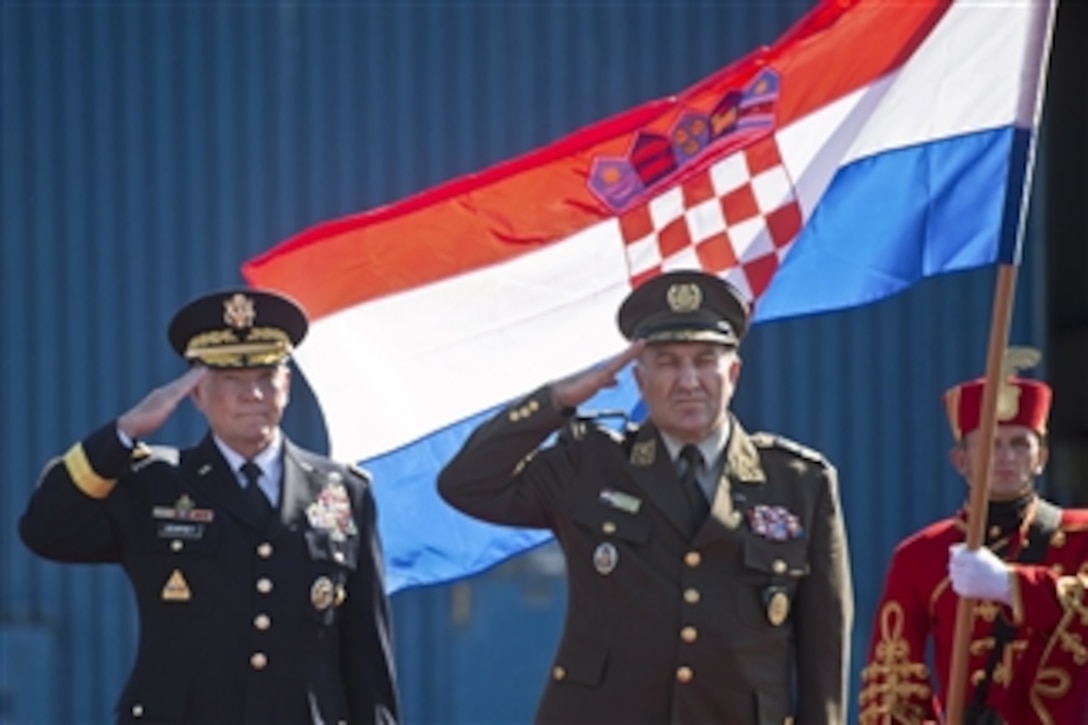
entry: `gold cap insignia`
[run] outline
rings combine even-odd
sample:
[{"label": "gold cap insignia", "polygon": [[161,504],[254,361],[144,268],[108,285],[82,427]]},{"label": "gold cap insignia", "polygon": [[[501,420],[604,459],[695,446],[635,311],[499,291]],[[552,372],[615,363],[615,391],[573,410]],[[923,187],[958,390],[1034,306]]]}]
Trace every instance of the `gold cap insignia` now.
[{"label": "gold cap insignia", "polygon": [[161,592],[161,597],[163,601],[189,601],[191,598],[191,592],[188,585],[179,569],[175,569],[169,578]]},{"label": "gold cap insignia", "polygon": [[224,322],[230,327],[241,329],[252,327],[256,316],[254,301],[246,295],[237,293],[224,301]]},{"label": "gold cap insignia", "polygon": [[1017,375],[1020,371],[1035,367],[1041,361],[1041,354],[1038,350],[1028,347],[1010,347],[1005,351],[1002,362],[1001,384],[998,391],[997,408],[997,418],[1001,421],[1013,420],[1019,414],[1021,391],[1019,387],[1006,382],[1008,377]]},{"label": "gold cap insignia", "polygon": [[696,283],[681,283],[671,285],[668,289],[666,297],[670,310],[674,313],[689,313],[699,309],[702,302],[702,292]]}]

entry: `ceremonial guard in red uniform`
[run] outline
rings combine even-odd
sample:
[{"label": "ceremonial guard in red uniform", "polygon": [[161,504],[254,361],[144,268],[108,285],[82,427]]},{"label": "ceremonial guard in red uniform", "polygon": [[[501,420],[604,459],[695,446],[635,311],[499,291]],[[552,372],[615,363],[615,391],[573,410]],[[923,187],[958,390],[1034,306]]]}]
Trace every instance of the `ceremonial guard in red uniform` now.
[{"label": "ceremonial guard in red uniform", "polygon": [[[860,714],[861,723],[922,723],[942,720],[951,660],[958,598],[963,596],[978,600],[970,640],[963,723],[1070,725],[1087,722],[1088,652],[1088,511],[1059,508],[1041,498],[1033,486],[1047,461],[1046,428],[1052,392],[1045,383],[1011,376],[999,390],[985,546],[972,553],[964,549],[966,511],[932,524],[898,544],[888,569],[884,590],[876,612],[867,662],[861,673]],[[975,380],[953,387],[944,397],[955,443],[951,453],[952,463],[969,482],[978,436],[983,380]],[[927,646],[933,645],[933,671],[927,663]]]},{"label": "ceremonial guard in red uniform", "polygon": [[[737,349],[748,323],[748,309],[736,290],[721,279],[698,272],[669,272],[646,282],[630,294],[619,311],[619,329],[633,342],[627,351],[603,366],[541,388],[480,427],[439,476],[439,491],[450,503],[473,516],[499,523],[552,529],[564,551],[570,592],[564,631],[536,719],[551,723],[692,723],[841,725],[844,721],[845,676],[853,603],[847,549],[835,470],[821,454],[774,435],[747,432],[727,409],[741,368]],[[575,408],[604,386],[631,360],[650,421],[617,434],[576,415]],[[554,445],[538,448],[558,430]]]},{"label": "ceremonial guard in red uniform", "polygon": [[[133,586],[140,617],[136,662],[116,708],[120,722],[256,723],[392,723],[398,719],[388,613],[369,477],[365,473],[295,446],[278,427],[289,398],[289,355],[307,331],[307,317],[293,301],[270,292],[242,289],[210,294],[185,306],[170,323],[169,340],[191,368],[48,464],[19,524],[24,543],[39,555],[61,562],[120,563]],[[195,448],[146,447],[139,439],[156,431],[186,396],[204,415],[211,431]]]}]

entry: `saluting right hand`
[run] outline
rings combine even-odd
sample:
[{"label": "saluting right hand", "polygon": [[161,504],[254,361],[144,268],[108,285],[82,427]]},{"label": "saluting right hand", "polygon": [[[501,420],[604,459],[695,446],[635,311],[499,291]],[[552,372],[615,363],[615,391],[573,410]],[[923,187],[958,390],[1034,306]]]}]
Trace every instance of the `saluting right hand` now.
[{"label": "saluting right hand", "polygon": [[555,382],[552,385],[552,395],[557,408],[575,408],[602,389],[616,386],[616,376],[625,366],[639,355],[645,346],[645,341],[638,340],[629,345],[626,350],[603,364],[596,366]]},{"label": "saluting right hand", "polygon": [[117,424],[119,430],[133,440],[146,436],[159,429],[176,408],[180,401],[185,398],[208,373],[208,368],[200,365],[189,369],[186,373],[169,383],[153,390],[148,394],[135,406],[119,417]]}]

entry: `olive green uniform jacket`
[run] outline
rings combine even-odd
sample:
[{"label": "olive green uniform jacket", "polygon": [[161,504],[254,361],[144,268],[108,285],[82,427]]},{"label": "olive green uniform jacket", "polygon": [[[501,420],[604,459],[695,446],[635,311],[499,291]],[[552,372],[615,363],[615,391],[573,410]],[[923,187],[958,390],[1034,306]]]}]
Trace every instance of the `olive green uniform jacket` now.
[{"label": "olive green uniform jacket", "polygon": [[[494,523],[552,529],[565,554],[569,589],[565,627],[537,716],[539,722],[651,723],[843,723],[853,605],[847,547],[834,469],[818,454],[772,435],[748,435],[734,419],[723,472],[709,518],[691,534],[694,518],[659,432],[651,423],[618,435],[557,411],[546,386],[481,426],[439,476],[439,492],[452,505],[469,515]],[[556,444],[534,454],[540,443],[562,426]]]}]

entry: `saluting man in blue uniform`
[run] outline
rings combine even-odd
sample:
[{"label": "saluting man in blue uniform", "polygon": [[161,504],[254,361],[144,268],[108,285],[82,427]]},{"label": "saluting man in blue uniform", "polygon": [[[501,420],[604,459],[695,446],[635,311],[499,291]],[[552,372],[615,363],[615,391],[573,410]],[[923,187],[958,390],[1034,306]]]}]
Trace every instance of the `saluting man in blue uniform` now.
[{"label": "saluting man in blue uniform", "polygon": [[[135,665],[116,708],[119,722],[266,723],[394,723],[398,717],[389,616],[368,474],[295,446],[279,429],[290,391],[289,357],[307,331],[305,312],[292,300],[272,292],[240,288],[213,293],[190,302],[176,314],[168,330],[172,346],[191,366],[184,375],[158,389],[48,464],[20,522],[21,539],[38,555],[61,562],[120,563],[134,587],[140,618],[139,642]],[[208,421],[210,433],[194,448],[149,447],[140,441],[155,432],[187,396]]]}]

